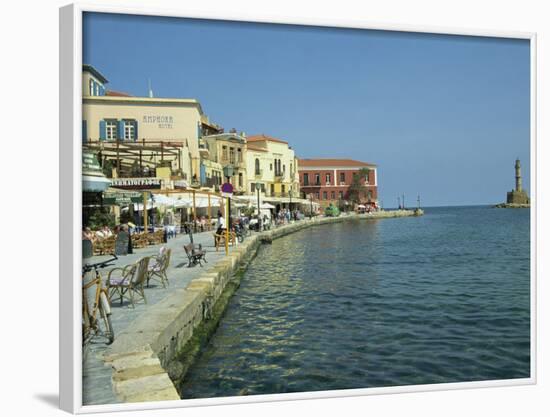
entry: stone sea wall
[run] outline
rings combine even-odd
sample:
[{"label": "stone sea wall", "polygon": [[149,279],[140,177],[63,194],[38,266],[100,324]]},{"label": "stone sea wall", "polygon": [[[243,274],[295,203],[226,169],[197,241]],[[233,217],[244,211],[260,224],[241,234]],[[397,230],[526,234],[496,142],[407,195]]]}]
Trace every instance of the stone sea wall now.
[{"label": "stone sea wall", "polygon": [[119,334],[104,356],[106,364],[112,366],[112,380],[114,393],[121,402],[135,402],[169,400],[180,400],[174,381],[178,385],[203,346],[214,331],[233,293],[238,287],[242,273],[257,251],[259,245],[308,227],[324,224],[340,222],[352,219],[371,219],[422,215],[423,211],[397,210],[361,215],[350,215],[333,218],[316,218],[293,223],[268,231],[253,234],[242,243],[231,249],[229,255],[195,279],[184,289],[177,289],[162,301],[151,306],[125,330]]}]

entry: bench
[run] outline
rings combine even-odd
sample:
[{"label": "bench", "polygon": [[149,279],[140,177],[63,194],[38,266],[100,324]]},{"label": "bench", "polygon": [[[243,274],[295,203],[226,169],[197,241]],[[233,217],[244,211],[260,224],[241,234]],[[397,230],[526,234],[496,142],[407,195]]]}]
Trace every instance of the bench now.
[{"label": "bench", "polygon": [[206,257],[206,251],[202,250],[202,244],[196,245],[194,243],[190,243],[186,245],[185,244],[184,249],[188,258],[189,264],[188,262],[188,267],[194,266],[198,263],[202,268],[202,260],[207,264]]}]

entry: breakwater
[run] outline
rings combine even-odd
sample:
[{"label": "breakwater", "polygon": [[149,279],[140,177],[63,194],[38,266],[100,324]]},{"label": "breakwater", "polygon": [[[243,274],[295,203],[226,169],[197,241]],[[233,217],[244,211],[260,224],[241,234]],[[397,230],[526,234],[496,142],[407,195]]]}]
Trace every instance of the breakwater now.
[{"label": "breakwater", "polygon": [[104,355],[104,359],[112,368],[112,383],[114,392],[120,402],[132,402],[170,400],[176,400],[181,398],[173,383],[179,383],[201,347],[215,329],[217,323],[223,314],[224,308],[232,294],[239,287],[239,270],[245,267],[255,255],[260,244],[312,226],[346,221],[350,219],[371,219],[420,215],[422,212],[400,210],[361,215],[350,215],[333,218],[318,218],[289,224],[272,230],[254,234],[239,245],[231,249],[229,255],[195,279],[184,289],[178,289],[161,301],[147,308],[146,312],[140,316],[118,335],[115,341]]}]

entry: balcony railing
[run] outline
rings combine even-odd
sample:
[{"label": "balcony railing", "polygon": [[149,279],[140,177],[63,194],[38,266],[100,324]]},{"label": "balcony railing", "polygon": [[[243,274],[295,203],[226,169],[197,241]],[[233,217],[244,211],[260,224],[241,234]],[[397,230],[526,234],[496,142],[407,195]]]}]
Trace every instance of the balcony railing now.
[{"label": "balcony railing", "polygon": [[208,187],[210,188],[215,187],[221,185],[221,180],[218,178],[214,177],[212,178],[206,178],[206,179],[201,185],[204,187]]}]

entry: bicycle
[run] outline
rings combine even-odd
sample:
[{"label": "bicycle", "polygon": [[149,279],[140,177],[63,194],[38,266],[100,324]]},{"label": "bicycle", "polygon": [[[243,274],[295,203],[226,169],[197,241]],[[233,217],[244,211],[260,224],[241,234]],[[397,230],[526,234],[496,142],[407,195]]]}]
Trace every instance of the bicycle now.
[{"label": "bicycle", "polygon": [[239,224],[235,224],[232,228],[232,230],[235,234],[237,238],[239,243],[242,243],[249,233],[248,229],[243,225]]},{"label": "bicycle", "polygon": [[[111,320],[111,310],[107,290],[102,284],[102,278],[99,270],[112,265],[112,262],[119,258],[115,255],[110,259],[94,264],[85,264],[83,267],[82,280],[83,278],[82,297],[82,337],[83,345],[86,345],[94,336],[103,335],[108,339],[108,345],[114,341],[115,335]],[[87,290],[95,285],[96,287],[93,308],[90,310],[88,303]],[[84,285],[84,278],[86,273],[95,270],[95,278]]]}]

